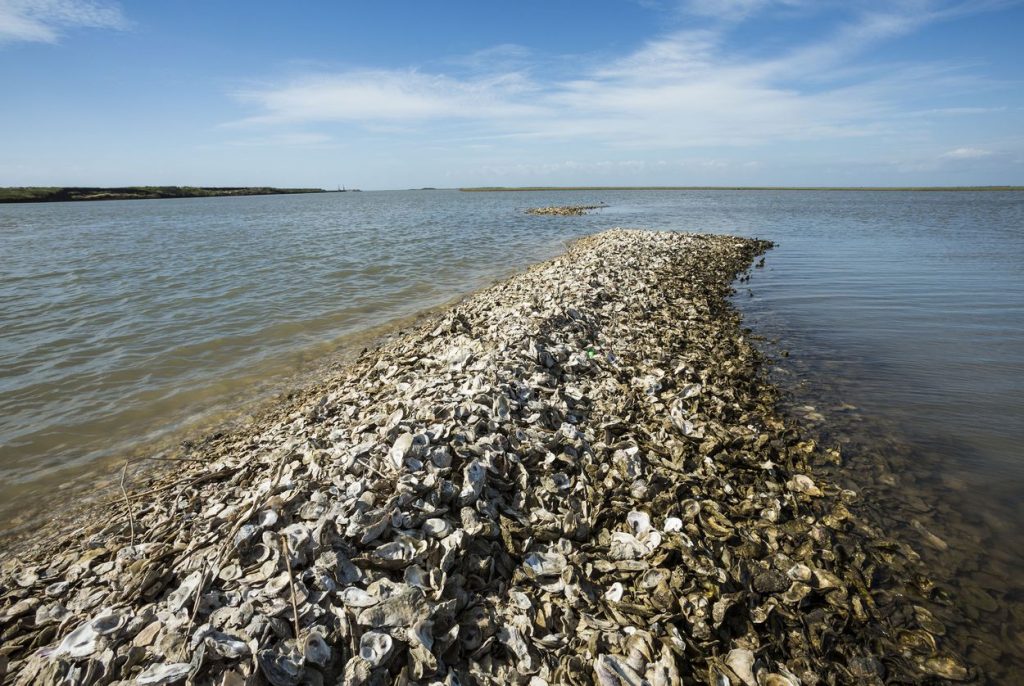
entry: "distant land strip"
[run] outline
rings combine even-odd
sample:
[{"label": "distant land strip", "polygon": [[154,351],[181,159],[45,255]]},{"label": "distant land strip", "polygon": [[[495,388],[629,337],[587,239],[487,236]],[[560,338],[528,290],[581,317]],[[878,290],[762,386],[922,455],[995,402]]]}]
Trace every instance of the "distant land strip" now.
[{"label": "distant land strip", "polygon": [[795,186],[580,186],[576,187],[538,186],[536,187],[470,187],[458,189],[465,192],[517,192],[540,191],[609,191],[660,190],[700,191],[713,190],[750,191],[1023,191],[1024,186],[959,186],[937,187],[827,187]]},{"label": "distant land strip", "polygon": [[314,188],[231,187],[135,186],[106,188],[96,187],[10,187],[0,188],[0,203],[53,202],[117,200],[208,197],[254,195],[264,195],[326,192],[322,189]]}]

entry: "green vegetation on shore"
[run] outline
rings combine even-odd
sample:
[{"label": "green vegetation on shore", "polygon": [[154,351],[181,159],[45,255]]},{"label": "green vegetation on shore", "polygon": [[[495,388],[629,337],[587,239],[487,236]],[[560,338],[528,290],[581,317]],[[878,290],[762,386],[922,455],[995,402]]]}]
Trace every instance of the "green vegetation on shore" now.
[{"label": "green vegetation on shore", "polygon": [[285,189],[269,187],[191,187],[169,186],[132,186],[107,188],[93,187],[10,187],[0,188],[0,203],[50,202],[113,200],[176,198],[307,193],[326,192],[322,189],[306,188],[293,188]]},{"label": "green vegetation on shore", "polygon": [[695,191],[718,190],[739,190],[750,191],[754,190],[775,191],[1023,191],[1024,186],[968,186],[946,187],[836,187],[770,186],[579,186],[575,187],[543,186],[534,187],[471,187],[458,189],[465,192],[515,192],[538,191],[610,191],[651,190],[678,190]]}]

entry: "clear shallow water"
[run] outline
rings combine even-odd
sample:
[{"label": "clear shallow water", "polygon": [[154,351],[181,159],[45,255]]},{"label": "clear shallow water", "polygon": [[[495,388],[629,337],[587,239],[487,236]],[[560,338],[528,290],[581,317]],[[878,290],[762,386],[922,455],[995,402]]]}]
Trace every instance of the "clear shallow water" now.
[{"label": "clear shallow water", "polygon": [[[794,409],[846,454],[835,476],[863,493],[865,506],[887,526],[904,530],[970,619],[950,633],[971,659],[990,666],[993,684],[1018,678],[1024,664],[1024,193],[692,191],[477,193],[411,191],[38,205],[0,205],[0,531],[21,504],[73,478],[111,467],[103,460],[164,433],[177,436],[197,418],[222,415],[252,399],[295,384],[295,375],[362,343],[360,333],[454,298],[562,250],[567,239],[614,226],[740,234],[771,239],[778,245],[738,288],[736,303],[770,352],[789,351],[775,372]],[[601,203],[610,207],[585,217],[532,217],[522,212],[530,206]],[[949,541],[948,550],[934,550],[921,543],[920,525]]]}]

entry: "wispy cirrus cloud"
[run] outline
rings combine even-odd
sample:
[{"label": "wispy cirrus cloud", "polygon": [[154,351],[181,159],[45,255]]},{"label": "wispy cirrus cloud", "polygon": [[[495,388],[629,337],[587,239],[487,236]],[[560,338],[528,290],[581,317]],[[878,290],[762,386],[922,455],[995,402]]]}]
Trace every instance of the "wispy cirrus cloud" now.
[{"label": "wispy cirrus cloud", "polygon": [[521,97],[535,87],[519,74],[509,73],[494,77],[459,79],[439,74],[427,74],[416,71],[359,70],[336,74],[319,74],[302,77],[280,87],[244,89],[234,93],[240,100],[257,105],[263,112],[245,120],[241,124],[271,124],[312,121],[358,121],[373,122],[453,118],[457,119],[523,116],[538,112]]},{"label": "wispy cirrus cloud", "polygon": [[1002,9],[1017,4],[1018,0],[773,0],[676,0],[678,10],[685,15],[723,21],[739,22],[772,12],[808,16],[820,11],[844,11],[854,14],[873,13],[878,16],[900,14],[925,18],[937,14],[947,18]]},{"label": "wispy cirrus cloud", "polygon": [[807,0],[685,0],[681,5],[681,10],[685,13],[699,16],[731,21],[736,21],[745,19],[759,12],[773,8],[793,8],[804,7],[811,3]]},{"label": "wispy cirrus cloud", "polygon": [[332,136],[317,132],[287,131],[263,136],[246,138],[229,141],[229,145],[241,147],[320,147],[330,144],[334,141]]},{"label": "wispy cirrus cloud", "polygon": [[940,157],[945,159],[960,160],[978,159],[988,157],[994,154],[992,150],[972,147],[959,147],[942,154]]},{"label": "wispy cirrus cloud", "polygon": [[[907,126],[908,113],[927,110],[929,97],[971,85],[953,64],[874,64],[857,60],[876,43],[905,36],[928,24],[968,12],[989,10],[995,1],[951,2],[944,0],[898,0],[884,5],[863,2],[852,20],[845,14],[824,37],[756,56],[731,41],[728,24],[666,33],[617,58],[596,62],[580,58],[575,72],[546,78],[544,70],[530,67],[526,52],[505,45],[494,52],[501,60],[514,59],[514,68],[504,71],[480,68],[481,53],[467,62],[472,68],[443,73],[414,70],[355,70],[303,76],[285,83],[252,87],[235,95],[256,109],[255,113],[236,124],[250,127],[332,122],[367,128],[399,123],[425,136],[439,122],[459,122],[459,132],[467,141],[506,140],[585,143],[614,149],[675,149],[841,139],[890,133]],[[732,0],[706,7],[732,7],[715,16],[739,21],[754,13],[807,5],[803,0]],[[695,0],[686,5],[696,13],[704,6]]]},{"label": "wispy cirrus cloud", "polygon": [[128,27],[128,22],[117,5],[97,0],[0,0],[0,44],[19,42],[33,42],[56,43],[65,31],[76,28],[91,28],[124,29]]}]

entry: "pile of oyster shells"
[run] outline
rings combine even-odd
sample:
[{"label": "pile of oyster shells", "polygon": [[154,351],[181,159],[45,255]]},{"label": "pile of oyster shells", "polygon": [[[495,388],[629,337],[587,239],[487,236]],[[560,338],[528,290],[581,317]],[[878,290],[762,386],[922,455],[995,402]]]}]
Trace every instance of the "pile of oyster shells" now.
[{"label": "pile of oyster shells", "polygon": [[572,205],[570,206],[552,206],[535,208],[531,208],[526,211],[527,214],[536,215],[575,216],[587,215],[590,210],[603,208],[606,205]]},{"label": "pile of oyster shells", "polygon": [[847,683],[927,683],[970,679],[974,673],[943,645],[942,628],[906,587],[928,588],[913,552],[849,512],[856,495],[809,473],[808,456],[820,450],[775,414],[775,397],[728,301],[731,282],[769,243],[732,237],[614,230],[579,240],[566,253],[479,293],[423,326],[380,347],[325,384],[299,409],[230,438],[195,461],[97,512],[76,534],[48,542],[0,566],[0,669],[9,683],[274,684],[370,683],[531,684],[782,686]]}]

